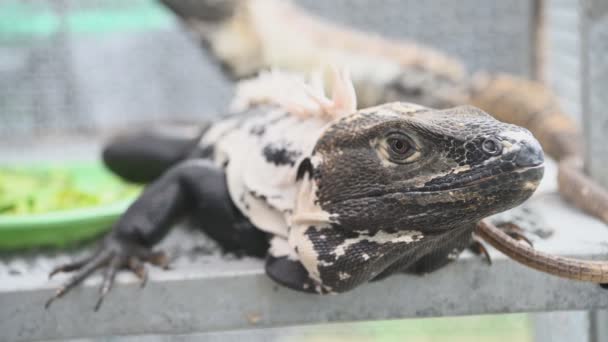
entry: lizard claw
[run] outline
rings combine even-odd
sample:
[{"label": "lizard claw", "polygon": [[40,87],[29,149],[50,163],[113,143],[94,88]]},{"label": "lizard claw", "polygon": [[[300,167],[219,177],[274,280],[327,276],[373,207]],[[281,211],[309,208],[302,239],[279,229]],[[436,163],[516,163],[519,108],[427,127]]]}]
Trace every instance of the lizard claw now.
[{"label": "lizard claw", "polygon": [[55,294],[45,303],[45,309],[48,309],[54,300],[62,297],[73,288],[80,283],[95,271],[107,263],[111,255],[107,251],[102,251],[89,258],[60,266],[51,271],[49,278],[55,274],[61,272],[77,271],[76,274],[56,290]]},{"label": "lizard claw", "polygon": [[119,256],[114,256],[110,261],[107,269],[106,269],[101,288],[100,289],[100,295],[96,304],[93,311],[98,311],[105,297],[111,289],[114,283],[116,275],[119,269],[124,263]]},{"label": "lizard claw", "polygon": [[473,240],[471,244],[468,248],[473,253],[478,256],[483,254],[484,258],[484,260],[486,260],[489,265],[492,265],[492,261],[488,251],[482,241],[477,235],[473,234]]},{"label": "lizard claw", "polygon": [[127,269],[133,272],[140,280],[142,289],[145,285],[148,278],[148,272],[145,266],[144,262],[148,262],[164,269],[168,269],[170,260],[166,254],[162,252],[153,252],[146,248],[135,244],[122,242],[111,237],[103,243],[102,248],[92,255],[92,256],[56,267],[49,273],[49,278],[60,272],[76,272],[72,277],[56,290],[55,294],[45,303],[45,309],[48,309],[55,300],[62,297],[96,271],[105,267],[105,271],[100,289],[100,295],[93,310],[98,311],[107,295],[113,287],[117,273],[122,269]]},{"label": "lizard claw", "polygon": [[169,270],[170,268],[170,259],[167,254],[162,251],[157,251],[155,252],[150,252],[147,256],[146,254],[145,260],[156,266],[161,268],[165,270]]},{"label": "lizard claw", "polygon": [[56,267],[49,273],[48,278],[50,279],[55,275],[59,273],[70,272],[77,270],[81,268],[94,258],[91,256],[86,258],[73,262],[61,265]]},{"label": "lizard claw", "polygon": [[130,270],[140,279],[140,288],[144,288],[147,282],[148,278],[148,273],[147,269],[143,263],[139,259],[134,257],[130,257],[127,265]]}]

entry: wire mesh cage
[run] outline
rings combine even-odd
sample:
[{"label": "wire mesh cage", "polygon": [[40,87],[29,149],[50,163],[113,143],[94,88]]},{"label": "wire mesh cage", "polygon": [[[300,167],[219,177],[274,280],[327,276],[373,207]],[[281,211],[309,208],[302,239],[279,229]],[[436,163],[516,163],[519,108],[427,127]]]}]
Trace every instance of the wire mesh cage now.
[{"label": "wire mesh cage", "polygon": [[135,122],[153,122],[160,119],[179,120],[200,118],[225,106],[230,94],[229,85],[210,60],[187,35],[168,11],[153,1],[140,0],[127,2],[108,0],[94,1],[0,1],[0,101],[0,137],[5,138],[90,132],[130,125]]},{"label": "wire mesh cage", "polygon": [[[121,1],[115,0],[80,1],[72,0],[38,0],[32,1],[4,0],[0,3],[0,139],[53,135],[96,133],[134,125],[169,120],[200,120],[223,110],[231,97],[231,83],[221,72],[218,64],[180,24],[172,12],[160,3],[152,0]],[[534,36],[531,32],[536,20],[532,2],[527,0],[488,3],[480,0],[469,0],[456,4],[446,1],[419,2],[386,0],[372,4],[365,1],[329,2],[305,0],[302,5],[330,19],[395,38],[421,41],[461,58],[470,69],[500,70],[530,76],[534,69]],[[165,1],[173,7],[183,5],[189,1]]]}]

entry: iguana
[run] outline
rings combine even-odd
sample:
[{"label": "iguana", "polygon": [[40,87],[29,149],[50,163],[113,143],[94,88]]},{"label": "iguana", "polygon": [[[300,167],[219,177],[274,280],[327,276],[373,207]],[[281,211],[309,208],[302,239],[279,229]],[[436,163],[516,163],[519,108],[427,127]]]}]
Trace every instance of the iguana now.
[{"label": "iguana", "polygon": [[557,97],[546,87],[539,83],[503,73],[495,74],[480,72],[470,75],[458,60],[418,43],[393,40],[334,24],[308,13],[289,1],[263,0],[199,1],[161,0],[182,19],[191,30],[218,59],[229,73],[236,78],[247,77],[269,67],[301,72],[310,72],[329,64],[349,67],[362,108],[392,101],[406,101],[436,108],[448,108],[459,105],[468,104],[481,108],[500,120],[528,128],[540,142],[545,152],[559,162],[558,184],[562,196],[588,213],[608,223],[608,191],[585,175],[583,170],[581,133],[575,122],[561,109]]},{"label": "iguana", "polygon": [[471,245],[473,231],[480,219],[516,206],[532,195],[543,175],[544,161],[541,146],[529,131],[518,126],[501,122],[475,107],[468,106],[439,110],[404,102],[392,102],[356,111],[355,91],[346,73],[333,71],[332,99],[326,97],[320,75],[305,79],[298,75],[270,72],[238,85],[232,114],[208,126],[201,134],[185,139],[183,134],[170,137],[169,132],[137,134],[117,138],[104,150],[104,159],[108,167],[126,179],[152,182],[118,221],[91,257],[58,267],[51,273],[77,271],[47,304],[60,297],[98,268],[107,267],[97,308],[110,289],[119,269],[126,267],[145,279],[145,261],[164,265],[167,257],[151,250],[170,230],[174,221],[189,215],[199,227],[226,250],[266,258],[265,269],[268,276],[278,283],[294,290],[320,294],[345,292],[369,281],[375,281],[399,272],[424,273],[433,271],[456,259],[461,251]]},{"label": "iguana", "polygon": [[[472,102],[483,108],[491,107],[502,121],[514,112],[516,123],[528,125],[552,157],[563,158],[577,154],[577,129],[555,106],[555,98],[541,86],[509,76],[477,77],[470,81],[460,64],[434,51],[338,28],[310,17],[290,6],[269,1],[214,2],[208,17],[198,17],[191,23],[234,76],[243,77],[269,66],[308,72],[327,62],[350,67],[362,107],[373,106],[356,112],[355,93],[345,75],[333,72],[333,100],[323,96],[323,77],[313,77],[309,85],[300,77],[271,73],[241,83],[235,101],[235,114],[210,125],[194,136],[149,133],[118,138],[104,150],[104,159],[110,168],[127,179],[152,183],[122,217],[92,257],[56,268],[51,274],[63,271],[77,271],[76,275],[58,290],[47,306],[102,266],[108,266],[97,308],[110,289],[118,269],[126,267],[145,279],[145,261],[163,265],[168,261],[164,255],[150,250],[169,230],[173,221],[184,215],[193,216],[198,225],[226,250],[266,258],[266,272],[273,280],[296,290],[317,293],[344,292],[368,281],[381,279],[397,272],[428,273],[448,263],[473,242],[473,231],[514,259],[556,275],[603,283],[608,281],[606,263],[571,260],[544,255],[512,240],[482,218],[518,205],[531,195],[542,176],[542,153],[539,144],[527,130],[495,120],[474,106],[439,110],[394,100],[406,100],[442,108]],[[577,169],[568,167],[573,173],[588,181]],[[283,45],[296,36],[299,44]]]}]

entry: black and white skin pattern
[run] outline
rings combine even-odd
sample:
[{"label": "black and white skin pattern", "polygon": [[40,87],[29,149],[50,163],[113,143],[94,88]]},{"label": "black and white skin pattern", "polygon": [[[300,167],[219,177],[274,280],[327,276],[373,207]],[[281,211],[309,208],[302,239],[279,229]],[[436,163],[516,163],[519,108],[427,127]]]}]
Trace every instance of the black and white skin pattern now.
[{"label": "black and white skin pattern", "polygon": [[[355,94],[346,72],[331,70],[325,82],[320,74],[310,78],[271,72],[241,83],[230,115],[190,135],[147,132],[117,137],[104,150],[104,160],[110,169],[129,180],[151,182],[146,189],[121,218],[101,244],[99,251],[88,259],[64,266],[55,271],[76,271],[75,277],[57,291],[58,298],[98,268],[108,265],[101,298],[109,291],[117,269],[127,268],[141,274],[144,261],[154,261],[152,249],[168,232],[173,222],[185,216],[191,217],[197,226],[226,250],[266,258],[266,273],[275,281],[294,290],[321,294],[345,292],[367,282],[380,279],[398,272],[422,273],[431,272],[452,261],[471,244],[473,228],[479,220],[518,205],[532,195],[543,175],[543,154],[539,144],[528,131],[520,127],[500,122],[473,106],[439,110],[401,102],[395,102],[357,111]],[[331,98],[325,97],[324,84],[331,83]]]}]

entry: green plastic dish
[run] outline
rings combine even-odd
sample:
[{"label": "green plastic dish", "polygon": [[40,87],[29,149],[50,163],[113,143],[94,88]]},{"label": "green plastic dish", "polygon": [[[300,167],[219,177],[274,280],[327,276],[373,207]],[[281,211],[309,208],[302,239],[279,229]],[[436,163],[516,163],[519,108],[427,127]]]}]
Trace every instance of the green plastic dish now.
[{"label": "green plastic dish", "polygon": [[[137,195],[137,191],[131,191],[122,198],[107,204],[35,214],[19,215],[4,214],[0,216],[0,250],[9,251],[39,247],[64,247],[85,240],[91,239],[108,230],[132,202]],[[76,185],[84,187],[91,191],[101,190],[111,187],[118,187],[124,184],[117,178],[108,172],[100,163],[90,162],[69,162],[71,163],[36,164],[0,166],[28,170],[41,170],[53,168],[60,168],[68,173],[73,178]]]}]

